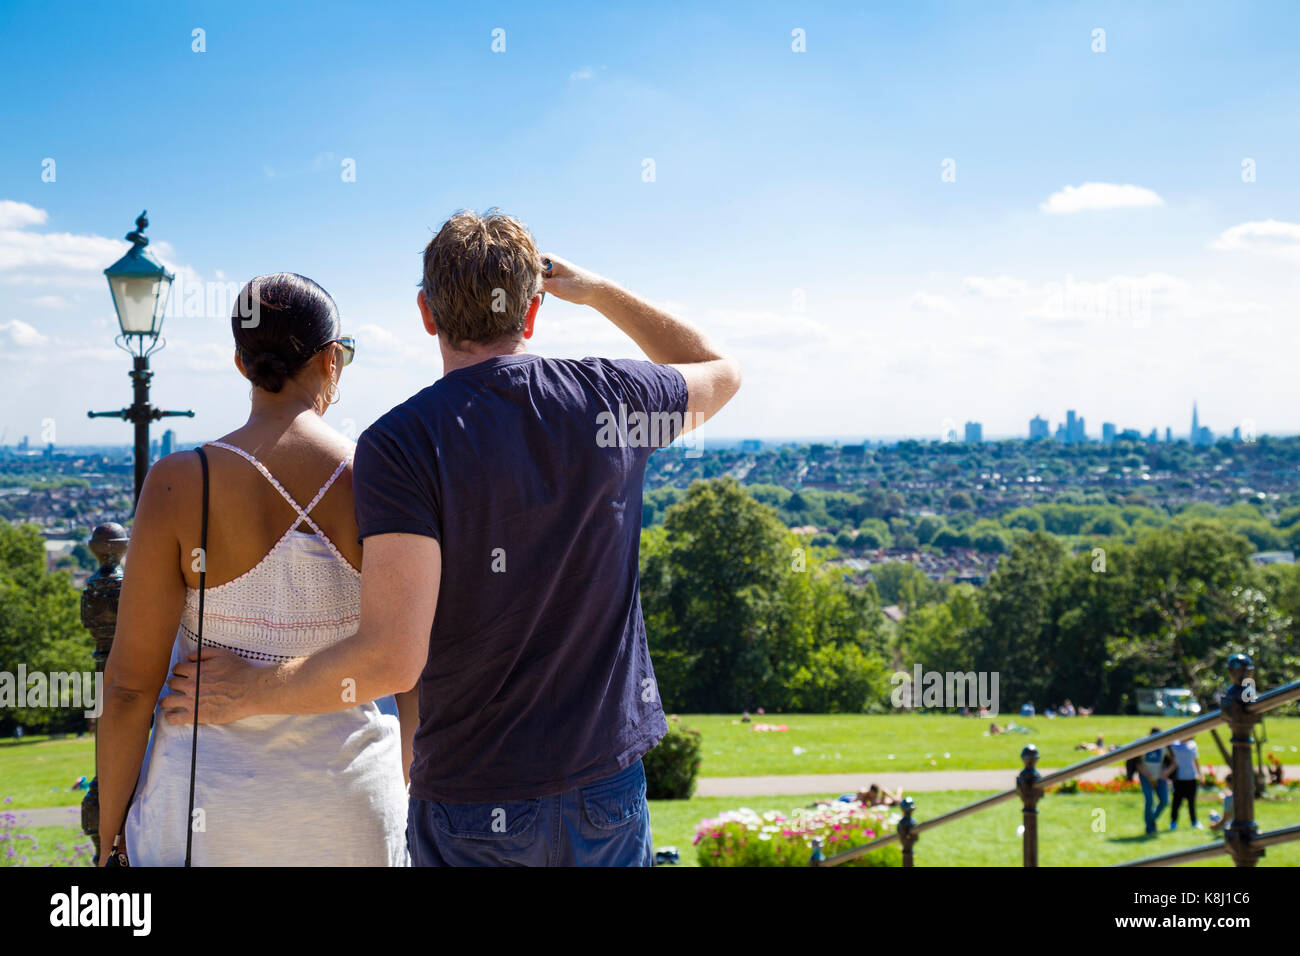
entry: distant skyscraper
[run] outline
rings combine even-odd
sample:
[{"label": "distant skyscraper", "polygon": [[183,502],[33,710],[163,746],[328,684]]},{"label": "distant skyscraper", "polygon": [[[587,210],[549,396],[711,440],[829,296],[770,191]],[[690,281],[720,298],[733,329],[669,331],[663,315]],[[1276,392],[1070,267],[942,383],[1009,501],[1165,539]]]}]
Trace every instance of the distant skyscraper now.
[{"label": "distant skyscraper", "polygon": [[1165,430],[1165,434],[1164,441],[1167,443],[1171,443],[1173,439],[1172,438],[1172,431],[1171,427],[1167,426]]},{"label": "distant skyscraper", "polygon": [[1087,440],[1083,416],[1078,416],[1074,410],[1068,410],[1065,426],[1065,436],[1064,440],[1068,443],[1081,443]]},{"label": "distant skyscraper", "polygon": [[1113,444],[1115,440],[1117,429],[1114,423],[1107,422],[1102,424],[1102,435],[1101,439],[1102,443],[1106,445]]},{"label": "distant skyscraper", "polygon": [[1197,403],[1194,399],[1193,410],[1191,424],[1191,429],[1189,435],[1189,442],[1194,445],[1198,443],[1200,438],[1200,432]]},{"label": "distant skyscraper", "polygon": [[167,429],[162,436],[161,449],[161,455],[165,457],[171,454],[176,450],[175,437],[175,432],[171,429]]},{"label": "distant skyscraper", "polygon": [[1238,426],[1233,428],[1232,437],[1234,442],[1241,442],[1241,430],[1240,426]]},{"label": "distant skyscraper", "polygon": [[149,449],[151,461],[156,461],[159,456],[160,445],[158,439],[151,439]]},{"label": "distant skyscraper", "polygon": [[964,439],[966,443],[982,443],[982,424],[977,422],[966,422],[964,428]]},{"label": "distant skyscraper", "polygon": [[1047,439],[1049,436],[1049,421],[1037,415],[1029,421],[1029,440]]},{"label": "distant skyscraper", "polygon": [[1153,427],[1146,439],[1146,441],[1153,444],[1159,441],[1157,428]]}]

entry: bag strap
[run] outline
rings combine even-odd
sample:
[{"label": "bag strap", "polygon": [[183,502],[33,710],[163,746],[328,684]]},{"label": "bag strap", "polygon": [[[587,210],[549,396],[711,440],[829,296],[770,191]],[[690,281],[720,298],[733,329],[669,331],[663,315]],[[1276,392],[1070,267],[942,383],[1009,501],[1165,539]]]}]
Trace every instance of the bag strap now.
[{"label": "bag strap", "polygon": [[201,446],[195,449],[200,459],[202,471],[202,508],[200,541],[199,592],[197,635],[198,650],[195,670],[194,711],[191,750],[191,762],[189,782],[189,808],[186,823],[186,850],[184,867],[192,867],[193,813],[194,809],[198,729],[197,713],[203,642],[203,626],[206,577],[207,541],[209,502],[209,474],[207,457]]}]

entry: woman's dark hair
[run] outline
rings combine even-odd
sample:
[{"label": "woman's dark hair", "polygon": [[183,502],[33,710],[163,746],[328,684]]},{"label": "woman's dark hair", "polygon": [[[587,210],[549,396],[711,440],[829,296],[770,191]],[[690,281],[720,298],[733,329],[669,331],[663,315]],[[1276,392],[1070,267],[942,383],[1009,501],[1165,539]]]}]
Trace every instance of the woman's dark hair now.
[{"label": "woman's dark hair", "polygon": [[287,381],[295,376],[322,347],[338,336],[340,324],[337,307],[331,296],[319,285],[306,277],[292,273],[277,273],[254,278],[242,288],[231,316],[232,329],[238,352],[250,381],[256,386],[271,392],[279,392]]}]

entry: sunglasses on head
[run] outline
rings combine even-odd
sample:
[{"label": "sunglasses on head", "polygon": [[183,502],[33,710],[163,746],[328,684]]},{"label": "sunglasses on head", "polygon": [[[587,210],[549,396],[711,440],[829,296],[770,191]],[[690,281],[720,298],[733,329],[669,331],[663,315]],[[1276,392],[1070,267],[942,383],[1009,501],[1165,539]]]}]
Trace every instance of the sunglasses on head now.
[{"label": "sunglasses on head", "polygon": [[339,344],[344,351],[342,364],[345,366],[349,365],[355,357],[356,351],[356,342],[354,336],[343,336],[323,343],[316,351],[318,353],[333,344]]}]

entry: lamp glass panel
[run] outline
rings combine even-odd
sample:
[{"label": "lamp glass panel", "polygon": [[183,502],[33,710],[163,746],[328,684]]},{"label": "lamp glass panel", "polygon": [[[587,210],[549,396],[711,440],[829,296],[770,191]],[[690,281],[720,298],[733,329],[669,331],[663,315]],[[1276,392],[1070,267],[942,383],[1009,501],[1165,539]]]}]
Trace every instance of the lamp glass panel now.
[{"label": "lamp glass panel", "polygon": [[140,276],[132,277],[112,276],[109,281],[122,332],[126,335],[154,335],[161,320],[160,311],[157,307],[157,290],[161,280],[156,276]]}]

